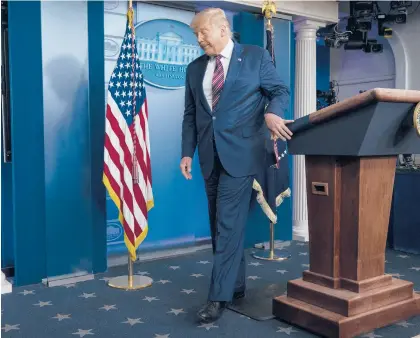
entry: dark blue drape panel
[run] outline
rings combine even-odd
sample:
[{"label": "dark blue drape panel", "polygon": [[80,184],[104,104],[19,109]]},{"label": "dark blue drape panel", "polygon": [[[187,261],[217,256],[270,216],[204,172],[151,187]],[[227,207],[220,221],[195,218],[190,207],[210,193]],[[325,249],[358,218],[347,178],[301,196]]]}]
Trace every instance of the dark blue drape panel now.
[{"label": "dark blue drape panel", "polygon": [[233,17],[233,30],[237,33],[239,33],[240,39],[240,43],[256,45],[261,47],[265,47],[264,42],[264,33],[265,35],[264,26],[264,18],[260,15],[256,15],[252,13],[240,12]]},{"label": "dark blue drape panel", "polygon": [[316,85],[316,89],[326,91],[329,89],[330,75],[330,48],[322,45],[317,44],[316,49],[316,62],[317,72]]},{"label": "dark blue drape panel", "polygon": [[12,151],[12,190],[15,273],[15,285],[23,285],[39,282],[46,274],[45,267],[45,205],[44,178],[43,99],[40,8],[40,1],[9,1],[9,36],[10,80]]},{"label": "dark blue drape panel", "polygon": [[[103,134],[104,104],[103,88],[99,81],[103,81],[103,73],[94,65],[91,75],[89,66],[97,62],[103,66],[103,45],[98,42],[97,47],[101,48],[97,60],[92,60],[95,56],[94,43],[89,49],[88,18],[88,2],[68,1],[70,2],[42,2],[41,7],[42,35],[42,54],[44,101],[45,188],[46,198],[46,227],[47,277],[53,277],[73,273],[93,273],[93,258],[101,252],[94,252],[98,246],[95,242],[105,240],[105,227],[104,218],[100,214],[104,197],[103,190],[99,186],[101,179],[101,170],[99,159],[103,153],[103,141],[99,133]],[[99,22],[102,26],[95,30],[103,40],[103,13]],[[91,27],[95,25],[95,21],[92,17],[96,8],[92,7]],[[106,257],[106,248],[103,244],[102,256]],[[94,96],[90,98],[90,89],[94,90]]]},{"label": "dark blue drape panel", "polygon": [[93,242],[92,255],[92,265],[94,273],[105,271],[107,267],[107,257],[106,253],[107,249],[106,236],[106,215],[105,188],[102,182],[103,162],[104,133],[105,127],[105,100],[103,87],[104,71],[104,5],[104,1],[88,1],[88,42],[89,64],[89,109],[90,131],[91,157],[91,190],[92,202],[91,206],[92,224],[92,238]]},{"label": "dark blue drape panel", "polygon": [[[292,34],[291,22],[283,19],[273,19],[272,22],[274,29],[274,44],[276,59],[276,68],[282,79],[292,89],[292,82],[294,75],[294,59],[291,58],[291,47],[294,42],[291,38]],[[262,16],[249,13],[238,13],[234,18],[234,31],[240,34],[240,43],[257,45],[265,48],[265,23]],[[258,203],[253,201],[247,225],[245,243],[245,247],[250,247],[257,243],[269,240],[269,220],[262,211]],[[292,238],[292,226],[291,199],[288,197],[278,209],[278,220],[275,231],[275,239],[288,240]],[[286,118],[291,118],[293,110],[290,109]]]},{"label": "dark blue drape panel", "polygon": [[396,170],[395,180],[388,234],[391,246],[396,250],[416,254],[420,254],[420,220],[418,216],[418,206],[420,198],[420,173],[414,170]]},{"label": "dark blue drape panel", "polygon": [[[284,19],[273,19],[272,22],[274,29],[274,41],[276,60],[276,68],[282,79],[289,87],[290,91],[290,107],[285,115],[285,119],[293,119],[293,94],[294,88],[295,66],[294,50],[295,41],[292,36],[293,32],[292,26],[292,22]],[[292,240],[292,197],[285,199],[282,204],[278,207],[278,222],[275,228],[275,240]],[[289,186],[293,194],[293,189],[292,185],[293,179],[293,160],[292,156],[289,156]]]},{"label": "dark blue drape panel", "polygon": [[[14,244],[13,221],[13,198],[12,175],[13,163],[5,163],[1,159],[1,231],[1,268],[12,267],[14,266]],[[3,160],[3,145],[1,155]]]}]

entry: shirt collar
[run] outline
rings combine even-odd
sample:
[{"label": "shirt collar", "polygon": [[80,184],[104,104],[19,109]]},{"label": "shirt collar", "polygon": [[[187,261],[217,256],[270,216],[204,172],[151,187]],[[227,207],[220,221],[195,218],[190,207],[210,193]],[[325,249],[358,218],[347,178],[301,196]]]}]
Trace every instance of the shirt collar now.
[{"label": "shirt collar", "polygon": [[229,41],[227,45],[225,47],[220,54],[224,58],[229,59],[231,58],[234,46],[234,44],[232,40],[230,38]]}]

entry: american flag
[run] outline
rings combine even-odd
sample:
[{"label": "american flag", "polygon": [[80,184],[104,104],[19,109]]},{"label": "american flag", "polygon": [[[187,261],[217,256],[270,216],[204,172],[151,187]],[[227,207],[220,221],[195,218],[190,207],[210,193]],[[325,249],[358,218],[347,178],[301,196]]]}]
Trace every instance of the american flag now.
[{"label": "american flag", "polygon": [[[264,213],[273,224],[277,224],[277,207],[283,202],[285,197],[290,197],[289,178],[289,172],[287,160],[287,155],[286,142],[279,140],[272,140],[268,134],[267,137],[265,146],[266,148],[266,162],[254,180],[253,185],[253,189],[257,191],[257,196],[256,198]],[[266,48],[271,57],[274,66],[276,66],[274,48],[273,27],[268,25],[266,32],[267,41]],[[283,160],[282,165],[280,165],[280,160]]]},{"label": "american flag", "polygon": [[148,118],[146,91],[137,50],[134,28],[132,22],[132,9],[129,9],[125,33],[117,63],[110,78],[108,87],[104,152],[104,166],[103,181],[111,198],[119,210],[119,220],[123,226],[125,243],[132,260],[136,260],[136,250],[147,235],[148,227],[148,211],[154,206],[152,188]]}]

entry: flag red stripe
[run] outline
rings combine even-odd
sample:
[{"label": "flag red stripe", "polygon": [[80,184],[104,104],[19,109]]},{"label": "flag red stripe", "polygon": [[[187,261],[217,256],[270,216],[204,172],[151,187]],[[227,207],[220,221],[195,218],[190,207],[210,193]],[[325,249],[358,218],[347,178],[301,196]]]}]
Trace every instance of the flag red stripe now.
[{"label": "flag red stripe", "polygon": [[[119,124],[114,115],[110,114],[107,117],[113,131],[119,140],[121,148],[123,151],[124,157],[124,161],[127,168],[132,168],[133,165],[132,160],[132,156],[125,142],[125,136],[120,128]],[[123,169],[120,163],[119,155],[113,147],[111,143],[109,148],[108,146],[108,150],[110,153],[110,157],[112,152],[114,152],[112,156],[114,163],[120,171],[120,175],[122,184],[126,186],[124,182]],[[137,204],[145,217],[147,214],[147,208],[145,199],[142,193],[138,194],[134,194]],[[131,202],[131,204],[127,203],[129,206],[132,213],[134,214],[132,203],[132,197],[131,193],[127,187],[128,192],[123,189],[123,197],[126,201],[126,194],[130,194],[127,197]],[[112,112],[109,104],[106,109]],[[144,161],[139,161],[139,163]]]},{"label": "flag red stripe", "polygon": [[[124,230],[128,238],[134,247],[135,239],[143,232],[134,213],[133,197],[130,190],[125,183],[123,175],[124,169],[120,164],[119,158],[119,154],[117,153],[109,139],[109,135],[106,135],[107,149],[111,159],[116,166],[119,172],[120,176],[121,183],[123,187],[123,200],[120,207],[123,214],[124,215],[124,202],[128,208],[133,215],[134,226],[132,230],[124,217],[123,223]],[[115,182],[113,177],[111,176],[113,181]],[[121,196],[121,194],[118,195]]]},{"label": "flag red stripe", "polygon": [[[140,124],[141,128],[144,132],[143,134],[144,142],[147,146],[146,124],[145,117],[148,118],[147,101],[148,100],[145,100],[144,111],[144,116],[143,113],[143,109],[141,109],[141,111],[139,115],[140,117]],[[152,183],[151,174],[151,172],[150,155],[146,148],[146,161],[147,169],[145,169],[145,174],[151,186]]]},{"label": "flag red stripe", "polygon": [[[147,159],[146,159],[148,171],[147,173],[150,186],[152,185],[152,180],[151,163],[150,154],[148,150],[147,153]],[[145,114],[147,121],[149,116],[148,111],[148,104],[147,99],[145,99],[144,104],[145,107],[144,112],[144,113]],[[147,128],[143,129],[146,130],[146,129]],[[147,136],[149,136],[148,134]],[[145,136],[146,138],[146,135]]]}]

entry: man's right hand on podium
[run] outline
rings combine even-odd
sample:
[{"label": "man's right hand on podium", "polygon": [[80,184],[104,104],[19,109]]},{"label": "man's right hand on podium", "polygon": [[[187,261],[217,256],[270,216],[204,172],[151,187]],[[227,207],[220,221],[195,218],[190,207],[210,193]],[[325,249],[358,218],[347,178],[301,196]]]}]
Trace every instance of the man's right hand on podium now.
[{"label": "man's right hand on podium", "polygon": [[191,170],[192,162],[192,158],[190,157],[183,157],[181,160],[180,166],[181,172],[183,175],[187,180],[191,180],[192,179]]}]

